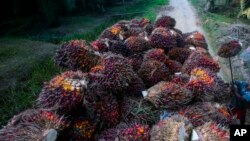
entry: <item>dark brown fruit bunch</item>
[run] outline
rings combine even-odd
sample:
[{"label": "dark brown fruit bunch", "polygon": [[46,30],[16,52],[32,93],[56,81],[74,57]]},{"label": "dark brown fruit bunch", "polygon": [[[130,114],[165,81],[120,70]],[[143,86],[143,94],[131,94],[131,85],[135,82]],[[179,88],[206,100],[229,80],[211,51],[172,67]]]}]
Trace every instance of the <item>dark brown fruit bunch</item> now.
[{"label": "dark brown fruit bunch", "polygon": [[196,47],[201,47],[207,49],[208,45],[207,46],[206,40],[204,36],[205,35],[203,35],[199,32],[197,31],[193,31],[195,32],[187,33],[183,36],[185,36],[185,43],[188,45],[192,45]]},{"label": "dark brown fruit bunch", "polygon": [[192,51],[190,49],[186,48],[175,48],[171,49],[168,53],[168,55],[170,59],[175,60],[183,64],[188,58],[190,55]]},{"label": "dark brown fruit bunch", "polygon": [[150,141],[150,129],[148,125],[135,124],[133,125],[128,127],[122,130],[121,131],[119,135],[119,138],[123,139],[127,141]]},{"label": "dark brown fruit bunch", "polygon": [[151,48],[148,41],[147,42],[144,38],[140,37],[133,36],[129,37],[126,41],[125,39],[125,46],[134,53],[141,53],[145,51],[150,49]]},{"label": "dark brown fruit bunch", "polygon": [[177,47],[177,44],[175,36],[171,33],[170,29],[162,28],[164,27],[158,27],[160,28],[155,28],[149,38],[149,41],[152,47],[157,48],[161,48],[165,50],[165,53],[168,53],[168,51],[175,47]]},{"label": "dark brown fruit bunch", "polygon": [[241,50],[241,48],[242,48],[240,43],[237,41],[230,41],[230,42],[223,44],[220,48],[217,54],[221,57],[227,58],[236,56]]},{"label": "dark brown fruit bunch", "polygon": [[91,45],[92,45],[94,50],[100,52],[100,53],[107,52],[108,52],[108,41],[110,40],[106,39],[98,39],[91,43]]},{"label": "dark brown fruit bunch", "polygon": [[133,51],[133,50],[130,49],[126,47],[124,43],[122,41],[110,40],[109,39],[107,46],[108,44],[108,51],[112,52],[116,54],[120,54],[126,57],[127,56],[131,55]]},{"label": "dark brown fruit bunch", "polygon": [[121,129],[115,127],[113,128],[112,128],[105,130],[97,137],[98,139],[98,141],[114,141],[118,139],[118,136]]},{"label": "dark brown fruit bunch", "polygon": [[89,82],[87,74],[79,72],[79,71],[75,72],[71,71],[67,71],[58,76],[57,76],[50,81],[50,82],[45,84],[37,100],[37,103],[39,107],[43,108],[47,108],[59,111],[65,113],[69,112],[74,109],[79,105],[82,103],[83,96],[84,94],[84,90]]},{"label": "dark brown fruit bunch", "polygon": [[103,38],[104,39],[106,38],[112,40],[123,40],[123,36],[122,38],[121,33],[127,30],[128,30],[125,25],[121,24],[117,23],[119,24],[116,24],[104,30],[101,34],[99,38]]},{"label": "dark brown fruit bunch", "polygon": [[182,70],[183,74],[184,73],[190,74],[193,69],[199,67],[201,67],[209,69],[214,72],[219,72],[220,68],[219,64],[218,63],[214,61],[212,57],[206,54],[197,52],[196,51],[192,53],[188,58],[183,65]]},{"label": "dark brown fruit bunch", "polygon": [[233,123],[233,118],[229,113],[227,107],[219,104],[217,103],[204,102],[202,103],[198,103],[194,105],[187,107],[182,108],[179,112],[182,115],[190,120],[195,127],[201,126],[207,122],[212,121],[216,122],[216,123],[224,126],[228,126]]},{"label": "dark brown fruit bunch", "polygon": [[10,121],[7,126],[0,130],[0,140],[3,141],[33,141],[37,140],[39,141],[51,139],[49,140],[56,140],[57,136],[61,130],[63,130],[67,125],[65,121],[61,117],[49,110],[43,109],[34,110],[36,109],[31,109],[23,112],[18,115],[14,116]]},{"label": "dark brown fruit bunch", "polygon": [[179,30],[175,28],[174,29],[170,29],[170,31],[175,38],[177,43],[177,47],[184,47],[185,45],[184,37],[183,33]]},{"label": "dark brown fruit bunch", "polygon": [[129,64],[133,67],[134,71],[138,71],[140,69],[141,65],[143,62],[143,55],[141,54],[134,54],[136,55],[129,56],[128,59]]},{"label": "dark brown fruit bunch", "polygon": [[135,96],[135,97],[139,97],[141,96],[141,92],[146,89],[145,85],[143,81],[139,76],[134,76],[136,77],[132,78],[131,82],[127,90],[126,91],[126,92]]},{"label": "dark brown fruit bunch", "polygon": [[156,28],[157,27],[161,27],[174,28],[176,24],[176,23],[175,19],[169,16],[163,16],[159,18],[158,18],[155,23]]},{"label": "dark brown fruit bunch", "polygon": [[146,61],[140,66],[142,67],[138,70],[138,74],[142,79],[147,87],[150,87],[157,83],[161,81],[168,80],[170,75],[169,69],[167,68],[165,64],[158,61],[152,60],[148,60],[150,61]]},{"label": "dark brown fruit bunch", "polygon": [[170,82],[166,82],[162,81],[150,88],[146,91],[145,92],[146,97],[145,98],[152,103],[158,108],[161,107],[167,108],[173,110],[177,109],[189,103],[193,98],[194,97],[190,90],[186,89],[186,88],[174,83]]},{"label": "dark brown fruit bunch", "polygon": [[166,59],[165,64],[169,69],[170,73],[173,74],[177,72],[180,72],[182,68],[182,64],[174,60],[168,59]]},{"label": "dark brown fruit bunch", "polygon": [[144,55],[144,61],[153,60],[155,60],[161,62],[165,62],[167,58],[167,55],[166,57],[165,53],[163,49],[151,49],[147,51]]},{"label": "dark brown fruit bunch", "polygon": [[86,41],[82,40],[74,40],[63,44],[60,49],[57,50],[55,57],[55,64],[61,67],[76,71],[76,70],[89,71],[91,67],[95,66],[98,62],[100,58],[100,56],[96,55],[92,48]]},{"label": "dark brown fruit bunch", "polygon": [[182,86],[184,86],[189,82],[190,78],[191,77],[187,74],[183,74],[179,72],[180,73],[176,73],[172,76],[171,81],[172,82],[178,84]]}]

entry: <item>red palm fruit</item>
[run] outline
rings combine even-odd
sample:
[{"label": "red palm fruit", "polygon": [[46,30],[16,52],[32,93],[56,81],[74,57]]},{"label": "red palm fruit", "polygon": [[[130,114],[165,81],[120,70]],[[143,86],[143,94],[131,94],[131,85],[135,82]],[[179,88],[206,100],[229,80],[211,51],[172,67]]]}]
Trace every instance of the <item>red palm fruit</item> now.
[{"label": "red palm fruit", "polygon": [[144,124],[153,125],[159,118],[161,113],[159,109],[158,111],[152,104],[145,100],[140,98],[125,98],[123,102],[122,103],[122,118],[127,124],[127,122],[134,123],[139,122]]},{"label": "red palm fruit", "polygon": [[153,141],[176,141],[178,140],[189,141],[190,137],[193,127],[190,121],[186,118],[180,115],[174,115],[170,117],[162,120],[160,120],[156,125],[155,124],[151,130],[151,138],[149,138]]},{"label": "red palm fruit", "polygon": [[233,123],[233,118],[229,113],[226,106],[218,104],[219,103],[201,102],[203,103],[198,103],[194,105],[182,108],[179,112],[179,114],[183,115],[183,116],[188,118],[192,123],[195,127],[201,126],[202,125],[206,123],[206,122],[213,121],[224,126],[228,126]]},{"label": "red palm fruit", "polygon": [[116,91],[123,90],[128,88],[131,82],[131,80],[137,76],[135,72],[133,70],[132,66],[128,63],[127,59],[126,59],[121,56],[113,54],[105,54],[103,58],[100,65],[101,65],[105,68],[95,73],[90,73],[92,83],[94,83],[98,85],[100,85],[104,88],[112,91]]},{"label": "red palm fruit", "polygon": [[176,24],[176,23],[175,19],[169,16],[163,16],[159,18],[155,21],[155,26],[157,27],[161,27],[174,28]]},{"label": "red palm fruit", "polygon": [[182,64],[176,61],[170,59],[166,59],[165,64],[169,69],[170,73],[173,74],[177,72],[180,72],[182,67]]},{"label": "red palm fruit", "polygon": [[208,45],[207,46],[206,40],[204,36],[205,35],[203,35],[199,32],[197,31],[193,31],[195,32],[187,33],[183,36],[185,36],[185,43],[188,45],[194,45],[196,47],[201,47],[207,49]]},{"label": "red palm fruit", "polygon": [[241,48],[242,45],[237,41],[234,40],[227,43],[224,43],[220,48],[217,54],[221,57],[227,58],[236,56],[241,50],[242,46]]},{"label": "red palm fruit", "polygon": [[65,141],[65,138],[69,138],[68,139],[68,140],[81,141],[93,141],[94,139],[94,137],[96,129],[96,125],[93,124],[90,120],[86,119],[79,119],[77,120],[72,122],[69,127],[66,131],[65,135],[66,134],[66,136],[68,136],[64,138]]},{"label": "red palm fruit", "polygon": [[175,48],[171,49],[168,53],[169,58],[173,60],[175,60],[183,64],[188,58],[190,55],[192,51],[190,49],[184,48]]},{"label": "red palm fruit", "polygon": [[136,55],[129,56],[128,59],[129,64],[133,67],[134,71],[138,71],[140,68],[143,62],[143,55],[141,54],[134,54]]},{"label": "red palm fruit", "polygon": [[151,49],[147,51],[144,55],[144,61],[151,60],[155,60],[161,62],[165,62],[166,58],[167,60],[167,55],[166,57],[165,53],[163,49]]},{"label": "red palm fruit", "polygon": [[37,109],[39,110],[33,109],[29,109],[13,117],[10,121],[7,126],[0,130],[0,140],[3,141],[7,141],[22,140],[29,141],[40,140],[38,141],[47,140],[56,140],[57,136],[61,130],[63,130],[67,125],[63,118],[59,116],[53,112],[49,110],[43,109]]},{"label": "red palm fruit", "polygon": [[155,28],[149,38],[149,41],[152,47],[157,48],[161,48],[165,50],[165,53],[168,53],[168,51],[175,47],[177,47],[177,43],[175,38],[173,34],[172,34],[170,30],[162,27],[158,27],[160,28]]},{"label": "red palm fruit", "polygon": [[83,91],[87,85],[88,81],[88,77],[87,74],[79,72],[79,71],[75,72],[71,71],[67,71],[58,76],[57,76],[50,81],[50,82],[45,84],[37,100],[37,103],[39,107],[52,109],[65,113],[69,112],[74,109],[79,105],[82,103],[82,99],[83,97],[84,91]]},{"label": "red palm fruit", "polygon": [[205,124],[194,129],[193,134],[197,134],[200,135],[199,138],[200,136],[199,140],[208,141],[228,141],[230,138],[230,133],[228,128],[226,127],[222,127],[222,126],[217,124],[213,122],[206,122]]},{"label": "red palm fruit", "polygon": [[190,90],[186,89],[186,88],[174,83],[170,82],[165,82],[163,81],[158,83],[144,92],[146,100],[147,100],[154,104],[156,108],[163,107],[172,110],[172,109],[174,110],[179,108],[189,103],[193,98],[194,97]]},{"label": "red palm fruit", "polygon": [[148,125],[146,125],[136,124],[138,123],[134,124],[133,125],[126,128],[122,130],[121,131],[119,135],[119,138],[123,139],[127,141],[150,141],[150,129]]},{"label": "red palm fruit", "polygon": [[124,56],[128,56],[131,55],[132,51],[131,49],[127,48],[123,42],[122,41],[110,40],[108,42],[108,49],[109,51],[114,53],[116,54],[120,54]]},{"label": "red palm fruit", "polygon": [[214,72],[219,72],[220,68],[219,64],[212,59],[212,57],[206,54],[197,52],[193,52],[184,63],[182,68],[182,72],[185,73],[190,74],[191,72],[194,68],[201,67],[209,69]]},{"label": "red palm fruit", "polygon": [[189,82],[190,78],[191,77],[187,74],[178,73],[174,73],[176,74],[172,76],[174,77],[171,78],[171,82],[178,84],[182,86],[184,86]]},{"label": "red palm fruit", "polygon": [[92,45],[94,50],[100,52],[100,53],[107,52],[108,52],[108,41],[110,40],[106,39],[98,39],[91,43],[91,45]]},{"label": "red palm fruit", "polygon": [[125,44],[126,48],[130,50],[134,53],[141,53],[145,51],[150,49],[151,48],[148,41],[147,42],[144,38],[140,37],[133,36],[129,37],[126,41],[125,39]]},{"label": "red palm fruit", "polygon": [[157,83],[161,81],[168,80],[169,78],[170,73],[168,68],[167,68],[165,64],[155,60],[150,60],[142,63],[141,67],[138,71],[138,75],[140,76],[147,87],[150,87]]},{"label": "red palm fruit", "polygon": [[122,40],[121,37],[119,37],[120,34],[123,29],[124,28],[126,28],[121,24],[117,24],[115,25],[114,25],[104,30],[101,34],[99,38],[104,38],[102,39],[106,38],[112,40]]},{"label": "red palm fruit", "polygon": [[76,71],[76,70],[89,71],[91,67],[95,66],[98,62],[100,58],[100,56],[96,55],[92,48],[86,41],[82,40],[74,40],[63,44],[60,49],[57,50],[55,57],[55,64],[61,67]]}]

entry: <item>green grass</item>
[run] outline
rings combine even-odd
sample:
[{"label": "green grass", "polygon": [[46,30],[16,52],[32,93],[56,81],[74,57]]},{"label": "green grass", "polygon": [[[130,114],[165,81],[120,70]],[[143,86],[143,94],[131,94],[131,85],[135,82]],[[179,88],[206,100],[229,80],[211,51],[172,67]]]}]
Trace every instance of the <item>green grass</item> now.
[{"label": "green grass", "polygon": [[0,39],[0,96],[1,96],[0,103],[0,125],[4,125],[12,116],[28,108],[32,108],[38,95],[42,89],[43,83],[49,81],[54,76],[63,71],[54,65],[53,58],[55,51],[59,46],[51,43],[59,43],[75,39],[84,39],[88,41],[92,41],[96,39],[104,29],[122,19],[131,19],[138,16],[148,18],[153,21],[156,19],[156,10],[158,6],[167,4],[169,0],[140,0],[133,4],[126,6],[125,10],[121,10],[125,7],[118,7],[113,9],[116,13],[144,11],[146,12],[142,14],[125,15],[118,17],[113,17],[107,16],[107,18],[95,16],[69,17],[63,20],[63,25],[57,28],[51,29],[44,29],[29,31],[30,32],[18,28],[18,31],[12,31],[15,35],[10,34],[6,37]]}]

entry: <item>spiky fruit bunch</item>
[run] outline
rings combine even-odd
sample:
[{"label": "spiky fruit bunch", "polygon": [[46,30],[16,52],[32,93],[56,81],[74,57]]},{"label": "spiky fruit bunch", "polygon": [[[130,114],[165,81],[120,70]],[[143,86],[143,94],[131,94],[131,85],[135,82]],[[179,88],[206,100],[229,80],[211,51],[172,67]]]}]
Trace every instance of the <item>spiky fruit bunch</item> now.
[{"label": "spiky fruit bunch", "polygon": [[146,90],[145,85],[143,81],[139,76],[134,76],[136,77],[132,78],[131,82],[127,90],[126,89],[127,93],[132,94],[137,97],[140,97],[141,95],[141,91],[145,90],[145,88]]},{"label": "spiky fruit bunch", "polygon": [[23,112],[18,115],[13,117],[10,121],[7,126],[0,130],[0,140],[3,141],[10,141],[19,140],[32,141],[36,140],[40,141],[49,139],[52,140],[56,140],[58,133],[59,132],[67,126],[66,122],[61,117],[54,113],[49,110],[43,109],[34,110],[36,109],[30,109]]},{"label": "spiky fruit bunch", "polygon": [[75,72],[71,71],[67,71],[59,75],[54,78],[49,82],[45,84],[37,100],[37,103],[39,107],[43,108],[47,108],[59,111],[65,113],[66,113],[72,110],[82,103],[82,99],[84,94],[84,90],[88,83],[88,74],[84,73],[82,73],[79,71]]},{"label": "spiky fruit bunch", "polygon": [[175,28],[174,29],[170,29],[170,31],[175,38],[177,43],[177,47],[184,47],[185,45],[184,37],[183,33],[179,30]]},{"label": "spiky fruit bunch", "polygon": [[91,67],[95,66],[98,62],[100,58],[100,56],[96,55],[93,50],[92,48],[86,41],[82,40],[73,40],[63,44],[57,51],[55,57],[55,62],[58,66],[72,70],[76,70],[89,71]]},{"label": "spiky fruit bunch", "polygon": [[100,84],[102,87],[112,91],[117,91],[127,89],[130,84],[132,79],[137,76],[135,72],[133,70],[132,66],[128,63],[127,59],[126,59],[121,56],[113,54],[105,54],[103,58],[100,65],[102,65],[103,69],[95,73],[90,73],[91,78],[92,82],[90,83],[94,83],[98,85]]},{"label": "spiky fruit bunch", "polygon": [[94,50],[100,52],[100,53],[107,52],[108,52],[108,43],[109,39],[98,39],[94,41],[90,44],[92,45]]},{"label": "spiky fruit bunch", "polygon": [[72,122],[68,129],[66,129],[64,134],[67,134],[65,138],[64,137],[64,141],[66,137],[67,138],[70,140],[79,141],[92,141],[94,139],[94,135],[96,130],[96,125],[93,124],[92,121],[91,121],[87,119],[79,119],[77,120]]},{"label": "spiky fruit bunch", "polygon": [[183,64],[188,58],[190,56],[191,52],[191,50],[186,48],[175,48],[171,49],[168,53],[169,58],[173,60],[175,60]]},{"label": "spiky fruit bunch", "polygon": [[[226,127],[222,127],[222,126],[217,124],[213,122],[206,122],[205,124],[194,129],[196,130],[193,131],[193,135],[196,134],[198,134],[200,138],[199,139],[199,140],[206,141],[228,141],[230,137],[230,133],[228,128]],[[194,133],[195,132],[197,133]]]},{"label": "spiky fruit bunch", "polygon": [[155,28],[152,32],[152,33],[149,38],[149,41],[152,47],[157,48],[161,48],[165,50],[165,53],[168,53],[168,51],[175,47],[177,47],[177,44],[176,39],[169,29],[164,28],[162,27],[158,27],[160,28]]},{"label": "spiky fruit bunch", "polygon": [[168,80],[169,78],[170,73],[168,68],[167,68],[165,64],[158,61],[152,60],[148,60],[150,61],[146,61],[140,66],[142,67],[138,70],[138,74],[142,79],[147,87],[150,87],[157,83],[161,81]]},{"label": "spiky fruit bunch", "polygon": [[170,117],[162,120],[158,123],[159,124],[154,125],[151,131],[151,136],[150,140],[153,141],[176,141],[178,140],[189,141],[189,138],[192,131],[193,127],[190,121],[186,118],[180,115],[174,115]]},{"label": "spiky fruit bunch", "polygon": [[150,88],[145,92],[144,92],[146,96],[145,95],[146,100],[147,100],[154,104],[156,108],[162,107],[167,108],[173,110],[177,109],[189,103],[193,98],[194,97],[190,90],[186,89],[186,88],[174,83],[170,82],[166,82],[162,81]]},{"label": "spiky fruit bunch", "polygon": [[126,41],[125,39],[125,46],[134,53],[141,53],[151,48],[148,41],[147,42],[144,38],[140,37],[133,36],[129,37]]},{"label": "spiky fruit bunch", "polygon": [[136,25],[130,25],[129,31],[128,31],[131,37],[134,37],[135,35],[135,37],[140,35],[140,34],[144,32],[144,29],[140,27],[139,27]]},{"label": "spiky fruit bunch", "polygon": [[119,135],[119,138],[127,141],[149,141],[150,139],[150,129],[148,125],[146,125],[136,124],[138,123],[134,124],[133,125],[126,128],[122,130],[121,131]]},{"label": "spiky fruit bunch", "polygon": [[174,73],[176,74],[172,76],[171,81],[172,82],[178,84],[182,86],[186,85],[189,81],[190,80],[190,76],[187,74],[183,74],[179,72],[180,73]]},{"label": "spiky fruit bunch", "polygon": [[110,40],[107,42],[108,49],[109,51],[114,53],[116,54],[120,54],[124,56],[129,56],[132,52],[132,50],[128,49],[122,41]]},{"label": "spiky fruit bunch", "polygon": [[184,35],[185,37],[185,43],[189,45],[194,45],[196,47],[201,47],[207,49],[208,45],[207,46],[206,40],[204,36],[205,35],[203,35],[199,32],[197,31],[193,31],[195,32],[188,33]]},{"label": "spiky fruit bunch", "polygon": [[105,130],[97,137],[98,139],[98,141],[116,141],[114,140],[118,139],[118,137],[120,130],[116,128],[111,128],[106,130]]},{"label": "spiky fruit bunch", "polygon": [[240,52],[242,47],[241,48],[241,44],[237,41],[233,41],[235,40],[231,41],[222,45],[219,50],[217,54],[221,57],[227,58],[235,56]]},{"label": "spiky fruit bunch", "polygon": [[159,18],[158,18],[155,23],[156,28],[157,27],[161,27],[174,28],[176,24],[176,23],[175,19],[169,16],[163,16]]},{"label": "spiky fruit bunch", "polygon": [[192,123],[195,127],[201,126],[202,125],[207,122],[212,121],[216,122],[218,124],[225,125],[223,126],[228,126],[233,123],[233,121],[232,117],[229,113],[226,107],[217,103],[204,102],[202,103],[198,103],[194,105],[188,107],[182,108],[179,112],[179,114],[184,115],[182,116],[189,118]]},{"label": "spiky fruit bunch", "polygon": [[125,98],[122,104],[122,116],[123,120],[127,123],[127,122],[134,123],[138,122],[150,125],[153,125],[159,119],[160,115],[161,112],[155,108],[152,104],[145,100],[140,98]]},{"label": "spiky fruit bunch", "polygon": [[99,38],[104,38],[102,39],[106,38],[112,40],[124,40],[120,37],[122,36],[119,36],[122,31],[125,30],[126,26],[125,26],[121,24],[116,24],[104,30],[101,34]]},{"label": "spiky fruit bunch", "polygon": [[132,19],[131,22],[132,24],[137,25],[140,27],[144,27],[146,25],[150,23],[150,20],[145,18],[135,18],[137,19]]},{"label": "spiky fruit bunch", "polygon": [[166,54],[165,56],[165,51],[162,49],[151,49],[147,51],[144,55],[144,61],[151,60],[155,60],[161,62],[165,62],[165,61],[167,58]]},{"label": "spiky fruit bunch", "polygon": [[165,64],[169,69],[170,73],[173,74],[177,72],[180,72],[182,68],[182,64],[174,60],[168,59],[166,59]]},{"label": "spiky fruit bunch", "polygon": [[214,61],[212,57],[206,54],[197,52],[193,52],[188,58],[183,65],[182,70],[183,74],[184,73],[190,74],[193,69],[199,67],[207,68],[214,72],[219,72],[220,68],[219,64],[218,63]]},{"label": "spiky fruit bunch", "polygon": [[136,55],[129,56],[128,59],[129,64],[133,67],[134,71],[138,71],[140,69],[141,65],[143,62],[143,55],[141,54],[134,54]]}]

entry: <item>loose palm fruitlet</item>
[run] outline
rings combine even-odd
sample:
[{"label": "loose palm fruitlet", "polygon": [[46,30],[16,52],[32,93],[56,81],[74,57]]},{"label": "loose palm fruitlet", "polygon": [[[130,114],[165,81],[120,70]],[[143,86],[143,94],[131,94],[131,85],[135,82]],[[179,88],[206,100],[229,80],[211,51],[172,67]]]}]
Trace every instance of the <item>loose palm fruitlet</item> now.
[{"label": "loose palm fruitlet", "polygon": [[152,49],[148,50],[146,53],[145,51],[144,57],[144,61],[151,60],[155,60],[161,62],[165,62],[168,57],[165,55],[165,51],[162,49]]},{"label": "loose palm fruitlet", "polygon": [[233,41],[235,40],[231,41],[222,45],[219,49],[218,53],[217,53],[220,57],[227,58],[236,56],[241,50],[242,46],[241,48],[242,45],[237,41]]},{"label": "loose palm fruitlet", "polygon": [[176,23],[175,19],[169,16],[163,16],[159,18],[155,21],[155,27],[159,27],[174,28],[176,24]]},{"label": "loose palm fruitlet", "polygon": [[186,88],[174,83],[170,82],[164,82],[164,81],[157,83],[157,84],[142,93],[145,95],[145,99],[149,101],[155,105],[155,107],[159,108],[160,107],[166,108],[172,110],[178,109],[183,106],[184,106],[190,102],[193,98],[194,97],[190,90],[186,89]]},{"label": "loose palm fruitlet", "polygon": [[71,71],[67,71],[59,75],[54,78],[49,82],[45,84],[37,100],[37,105],[42,108],[47,108],[55,110],[63,113],[64,114],[73,110],[79,105],[81,105],[84,94],[84,90],[87,86],[89,79],[88,74],[84,73],[82,73],[79,71],[75,72]]},{"label": "loose palm fruitlet", "polygon": [[153,60],[149,60],[142,63],[141,67],[138,71],[138,74],[142,79],[146,86],[146,87],[150,87],[161,81],[168,80],[169,78],[170,73],[168,68],[167,68],[165,64],[158,61]]},{"label": "loose palm fruitlet", "polygon": [[226,127],[224,127],[213,122],[206,122],[205,124],[196,128],[193,131],[192,135],[193,137],[198,135],[199,140],[206,141],[228,141],[230,138],[230,133],[228,128]]},{"label": "loose palm fruitlet", "polygon": [[207,102],[203,102],[201,103],[197,103],[194,105],[182,108],[179,112],[179,114],[184,115],[182,116],[186,117],[192,122],[193,126],[197,127],[202,125],[210,121],[216,122],[216,123],[224,126],[228,126],[234,122],[233,118],[228,111],[227,107],[226,107],[223,105],[216,103]]},{"label": "loose palm fruitlet", "polygon": [[67,127],[67,123],[65,122],[63,118],[51,111],[46,109],[29,109],[13,117],[10,121],[7,126],[6,126],[0,130],[0,140],[3,141],[41,141],[48,140],[55,141],[59,135],[60,131]]},{"label": "loose palm fruitlet", "polygon": [[131,50],[134,53],[141,53],[150,49],[151,48],[149,42],[144,39],[143,37],[132,36],[130,37],[127,39],[126,39],[124,43],[127,49]]},{"label": "loose palm fruitlet", "polygon": [[73,40],[62,44],[62,46],[57,51],[54,59],[55,59],[56,66],[57,65],[61,67],[66,68],[70,70],[76,71],[77,70],[85,71],[89,71],[90,69],[91,68],[97,64],[100,58],[101,57],[97,55],[92,48],[86,41],[82,40]]},{"label": "loose palm fruitlet", "polygon": [[192,52],[190,49],[186,48],[175,48],[171,49],[168,53],[168,57],[173,60],[175,60],[183,64],[188,58]]},{"label": "loose palm fruitlet", "polygon": [[176,141],[180,140],[185,141],[189,141],[189,138],[191,134],[193,127],[190,121],[186,118],[180,115],[176,114],[168,118],[161,120],[155,125],[153,127],[151,130],[151,136],[150,140],[153,141]]},{"label": "loose palm fruitlet", "polygon": [[187,33],[184,35],[185,44],[190,45],[192,45],[196,47],[201,47],[205,49],[207,49],[208,45],[207,46],[206,40],[204,36],[205,35],[203,35],[199,32],[197,31],[193,31],[195,32]]},{"label": "loose palm fruitlet", "polygon": [[206,54],[198,52],[197,53],[196,51],[192,53],[184,63],[182,68],[182,72],[185,73],[190,74],[193,69],[199,67],[207,68],[214,72],[219,72],[220,68],[219,64],[218,63],[214,61],[212,57]]},{"label": "loose palm fruitlet", "polygon": [[170,29],[168,29],[161,27],[157,27],[159,28],[155,28],[152,32],[152,33],[149,37],[149,41],[152,47],[155,48],[161,48],[165,50],[165,53],[168,53],[168,51],[175,47],[177,47],[177,44],[175,36],[173,35]]}]

